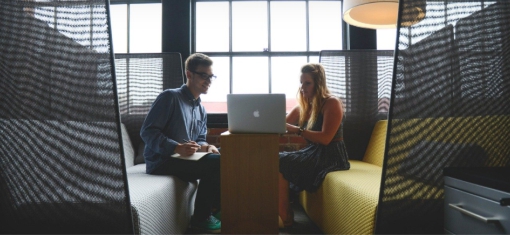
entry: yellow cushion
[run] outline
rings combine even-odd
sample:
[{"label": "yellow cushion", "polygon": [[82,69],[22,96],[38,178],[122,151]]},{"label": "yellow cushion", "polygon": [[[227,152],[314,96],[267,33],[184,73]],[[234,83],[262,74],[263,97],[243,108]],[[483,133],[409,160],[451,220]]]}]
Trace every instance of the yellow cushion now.
[{"label": "yellow cushion", "polygon": [[308,215],[315,224],[319,226],[324,233],[329,234],[368,234],[373,233],[375,213],[378,200],[382,169],[381,167],[360,161],[354,160],[350,160],[351,166],[351,170],[330,172],[316,193],[309,193],[305,191],[301,193],[300,201]]},{"label": "yellow cushion", "polygon": [[[351,169],[347,171],[338,171],[329,173],[316,193],[301,192],[300,201],[309,217],[327,234],[372,234],[374,230],[375,214],[377,208],[386,140],[387,121],[383,120],[376,123],[366,151],[362,161],[350,160]],[[406,157],[416,143],[423,140],[451,143],[471,143],[483,147],[490,158],[486,165],[496,165],[507,156],[503,150],[507,149],[508,140],[500,136],[510,136],[510,130],[501,127],[501,125],[510,125],[510,116],[492,116],[490,117],[468,117],[460,118],[456,117],[402,120],[395,119],[392,130],[393,134],[390,145],[394,144],[387,155],[392,156],[387,163],[386,168],[387,185],[398,184],[399,188],[404,189],[401,194],[386,196],[385,200],[399,200],[403,198],[418,199],[430,198],[435,199],[443,196],[443,188],[419,182],[401,175],[398,172],[402,159]],[[486,138],[477,138],[479,133],[483,133]],[[396,145],[404,140],[408,145]]]},{"label": "yellow cushion", "polygon": [[385,147],[387,128],[387,120],[379,120],[375,125],[364,156],[362,161],[369,163],[382,167],[383,163]]}]

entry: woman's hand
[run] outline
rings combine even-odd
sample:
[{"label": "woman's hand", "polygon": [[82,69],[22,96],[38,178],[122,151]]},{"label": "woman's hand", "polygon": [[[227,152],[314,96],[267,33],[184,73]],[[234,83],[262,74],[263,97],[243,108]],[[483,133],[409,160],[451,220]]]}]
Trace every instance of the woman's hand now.
[{"label": "woman's hand", "polygon": [[181,144],[178,144],[175,149],[174,152],[177,153],[182,156],[190,156],[196,152],[201,146],[196,143],[197,142],[192,141]]},{"label": "woman's hand", "polygon": [[299,131],[299,127],[294,125],[292,125],[288,123],[286,125],[286,129],[288,133],[293,134],[297,134]]},{"label": "woman's hand", "polygon": [[318,143],[324,145],[328,145],[331,141],[336,133],[341,124],[343,116],[343,111],[341,105],[342,105],[341,101],[336,98],[328,98],[323,107],[323,123],[321,131],[315,131],[306,129],[301,132],[299,130],[299,126],[292,125],[287,122],[286,127],[288,133],[294,134],[298,134],[302,137],[312,142]]}]

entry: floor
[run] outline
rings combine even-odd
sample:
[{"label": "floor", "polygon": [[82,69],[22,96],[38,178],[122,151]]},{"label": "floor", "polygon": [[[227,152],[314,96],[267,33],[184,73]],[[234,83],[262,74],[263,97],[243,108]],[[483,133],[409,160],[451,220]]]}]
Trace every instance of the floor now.
[{"label": "floor", "polygon": [[288,228],[280,229],[279,235],[280,234],[284,235],[287,234],[323,234],[321,230],[311,221],[304,211],[302,207],[299,203],[292,203],[292,205],[294,212],[294,223],[292,227]]},{"label": "floor", "polygon": [[[294,223],[292,227],[280,229],[279,232],[280,235],[295,234],[323,234],[321,230],[310,220],[299,203],[292,203],[292,207],[294,211]],[[188,229],[187,234],[202,234],[197,231],[193,231],[193,229]]]}]

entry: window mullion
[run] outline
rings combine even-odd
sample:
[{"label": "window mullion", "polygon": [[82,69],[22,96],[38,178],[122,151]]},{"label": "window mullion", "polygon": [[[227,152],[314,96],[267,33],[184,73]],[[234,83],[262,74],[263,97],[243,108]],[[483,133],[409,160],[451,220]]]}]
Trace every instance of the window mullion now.
[{"label": "window mullion", "polygon": [[127,53],[130,53],[130,27],[131,29],[130,24],[130,5],[128,2],[127,7],[127,35],[126,39],[127,37]]},{"label": "window mullion", "polygon": [[[309,40],[310,42],[309,33],[309,2],[310,1],[306,0],[306,4],[305,8],[306,12],[306,32],[305,30],[306,38],[306,51],[309,52],[310,52],[310,45]],[[308,56],[307,55],[307,59],[308,63],[310,61],[310,57]]]},{"label": "window mullion", "polygon": [[58,9],[56,5],[54,8],[54,28],[57,32],[58,31],[58,27],[56,26],[58,26],[57,22],[58,16],[57,17]]},{"label": "window mullion", "polygon": [[271,66],[272,57],[270,53],[272,52],[271,45],[271,13],[270,0],[268,0],[267,3],[267,13],[268,21],[267,19],[268,28],[267,26],[268,32],[268,46],[267,51],[269,52],[268,55],[268,85],[269,93],[272,93],[271,80],[272,80],[271,73],[272,75],[271,71],[272,67]]},{"label": "window mullion", "polygon": [[229,55],[229,62],[230,66],[229,71],[229,78],[230,76],[229,83],[229,92],[230,94],[233,93],[233,48],[233,43],[232,41],[233,37],[232,28],[233,30],[232,13],[232,0],[230,0],[229,3]]}]

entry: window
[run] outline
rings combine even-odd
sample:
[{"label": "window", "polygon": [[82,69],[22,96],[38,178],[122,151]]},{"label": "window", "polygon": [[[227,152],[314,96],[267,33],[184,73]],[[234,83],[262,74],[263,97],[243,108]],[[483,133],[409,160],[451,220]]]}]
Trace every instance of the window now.
[{"label": "window", "polygon": [[[121,114],[146,114],[150,106],[160,92],[163,88],[163,59],[160,57],[152,57],[149,55],[119,55],[119,53],[160,53],[162,50],[162,6],[161,1],[146,0],[142,1],[122,0],[111,0],[110,11],[110,15],[112,31],[113,51],[117,54],[115,62],[116,76],[120,110]],[[140,81],[144,83],[145,87],[140,86]]]},{"label": "window", "polygon": [[[378,59],[378,107],[379,113],[387,114],[389,110],[389,106],[391,93],[391,86],[393,66],[393,59],[390,60],[386,57],[382,57]],[[376,34],[377,50],[385,50],[394,51],[395,49],[397,32],[396,28],[391,28],[389,29],[377,29]]]},{"label": "window", "polygon": [[112,39],[115,53],[160,53],[162,46],[162,3],[117,3],[113,0],[111,7],[110,5],[112,32]]},{"label": "window", "polygon": [[208,93],[201,96],[202,102],[209,113],[226,113],[226,95],[230,93],[286,93],[288,112],[296,103],[296,96],[299,86],[300,67],[308,62],[318,62],[318,55],[321,50],[338,50],[342,49],[343,40],[341,10],[342,4],[340,0],[319,1],[309,0],[282,1],[270,0],[255,0],[251,1],[241,0],[219,0],[215,1],[201,0],[194,0],[194,20],[193,51],[207,54],[214,60],[213,71],[217,76]]},{"label": "window", "polygon": [[396,28],[392,28],[388,29],[378,29],[376,30],[377,44],[377,49],[380,50],[393,50],[395,49],[396,41],[396,35],[397,31]]},{"label": "window", "polygon": [[[93,33],[103,32],[107,29],[102,28],[104,24],[98,20],[106,14],[104,6],[91,6],[88,4],[84,4],[76,3],[77,7],[72,8],[68,6],[56,4],[41,2],[36,3],[31,3],[24,7],[24,11],[33,16],[40,21],[46,23],[50,27],[56,30],[61,34],[79,44],[85,47],[101,52],[109,52],[109,47],[105,44],[106,39]],[[90,14],[89,22],[84,22],[73,20],[74,14]],[[38,39],[43,38],[42,34]],[[95,41],[91,39],[95,37]]]}]

